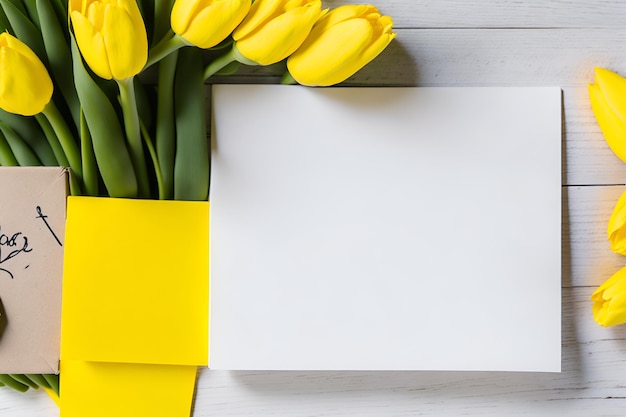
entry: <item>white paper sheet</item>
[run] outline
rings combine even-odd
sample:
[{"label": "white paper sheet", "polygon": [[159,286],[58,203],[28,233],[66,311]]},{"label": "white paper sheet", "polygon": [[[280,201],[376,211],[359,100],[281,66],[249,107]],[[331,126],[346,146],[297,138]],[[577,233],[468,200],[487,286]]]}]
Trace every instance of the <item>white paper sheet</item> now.
[{"label": "white paper sheet", "polygon": [[313,89],[295,86],[213,86],[214,114],[211,185],[211,263],[210,368],[218,369],[281,370],[459,370],[560,371],[561,331],[561,91],[555,87],[519,88],[343,88]]}]

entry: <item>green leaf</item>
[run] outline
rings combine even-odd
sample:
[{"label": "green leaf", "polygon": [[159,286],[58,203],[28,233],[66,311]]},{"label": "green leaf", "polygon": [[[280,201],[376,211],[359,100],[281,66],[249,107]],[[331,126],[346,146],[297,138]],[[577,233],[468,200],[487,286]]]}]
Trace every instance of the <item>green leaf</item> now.
[{"label": "green leaf", "polygon": [[69,162],[61,144],[52,127],[49,121],[42,113],[36,115],[35,118],[39,124],[43,132],[45,137],[51,148],[58,165],[66,167],[70,166]]},{"label": "green leaf", "polygon": [[50,386],[50,390],[51,389],[58,395],[60,395],[60,386],[59,375],[53,374],[42,374],[42,377],[46,379],[46,380]]},{"label": "green leaf", "polygon": [[191,200],[204,201],[208,199],[209,179],[209,155],[205,116],[204,100],[205,96],[204,85],[204,74],[201,49],[195,48],[184,48],[179,51],[179,57],[175,81],[174,91],[176,127],[176,151],[174,171],[174,199],[179,200]]},{"label": "green leaf", "polygon": [[12,5],[24,15],[26,16],[27,14],[27,12],[24,4],[22,0],[9,0]]},{"label": "green leaf", "polygon": [[26,374],[25,376],[29,378],[31,381],[39,386],[46,388],[51,388],[49,384],[44,377],[40,374]]},{"label": "green leaf", "polygon": [[72,56],[76,89],[92,139],[93,147],[100,173],[110,197],[127,197],[132,198],[137,196],[137,180],[125,141],[123,132],[113,106],[106,96],[90,76],[83,64],[81,56],[75,41],[72,36]]},{"label": "green leaf", "polygon": [[0,131],[0,166],[17,166],[19,165],[10,147],[3,134]]},{"label": "green leaf", "polygon": [[36,5],[36,0],[22,0],[24,4],[27,14],[33,24],[39,28],[40,26],[39,17]]},{"label": "green leaf", "polygon": [[74,87],[72,71],[68,71],[68,63],[72,60],[69,44],[65,36],[63,28],[57,17],[52,5],[49,0],[35,0],[39,14],[44,45],[52,75],[65,101],[70,112],[75,125],[78,127],[80,123],[80,104]]},{"label": "green leaf", "polygon": [[11,377],[15,380],[25,385],[28,385],[30,388],[37,389],[40,387],[29,378],[25,375],[21,374],[10,374]]},{"label": "green leaf", "polygon": [[[68,27],[68,1],[64,0],[50,0],[60,21],[64,23],[63,27],[65,31]],[[69,35],[68,38],[69,40]]]},{"label": "green leaf", "polygon": [[37,27],[29,20],[24,11],[19,9],[14,3],[9,0],[0,0],[0,5],[3,9],[7,17],[16,37],[29,46],[42,61],[47,65],[47,58],[41,33]]},{"label": "green leaf", "polygon": [[98,171],[92,140],[83,111],[81,111],[81,123],[80,127],[81,147],[81,153],[83,172],[83,183],[86,194],[92,196],[98,196],[98,186],[99,182],[98,175]]},{"label": "green leaf", "polygon": [[34,153],[26,144],[9,126],[4,123],[0,123],[0,130],[3,134],[13,153],[17,161],[20,166],[40,166],[41,163]]},{"label": "green leaf", "polygon": [[5,123],[10,127],[24,140],[37,156],[44,166],[55,166],[59,165],[52,149],[35,118],[13,114],[0,109],[0,121]]},{"label": "green leaf", "polygon": [[174,2],[174,0],[154,0],[154,27],[153,31],[152,44],[155,45],[167,35],[171,28],[170,17]]},{"label": "green leaf", "polygon": [[136,99],[134,77],[122,80],[115,80],[119,86],[120,96],[119,100],[122,110],[124,125],[124,129],[126,133],[126,141],[136,177],[138,185],[138,197],[143,198],[150,197],[150,182],[143,143],[141,136],[141,129]]},{"label": "green leaf", "polygon": [[4,385],[20,392],[24,392],[28,391],[29,387],[29,386],[13,379],[10,375],[6,374],[0,374],[0,382],[4,384]]},{"label": "green leaf", "polygon": [[144,23],[146,30],[148,42],[151,41],[154,28],[154,0],[138,0],[138,6],[142,15]]},{"label": "green leaf", "polygon": [[7,31],[10,33],[14,33],[13,30],[10,25],[9,21],[3,9],[0,6],[0,31],[4,32]]},{"label": "green leaf", "polygon": [[164,198],[170,199],[173,198],[174,188],[174,164],[176,147],[175,130],[175,117],[172,96],[174,92],[174,80],[178,57],[178,52],[174,52],[163,59],[159,64],[156,128],[156,137],[155,135],[157,157],[160,166],[164,192]]}]

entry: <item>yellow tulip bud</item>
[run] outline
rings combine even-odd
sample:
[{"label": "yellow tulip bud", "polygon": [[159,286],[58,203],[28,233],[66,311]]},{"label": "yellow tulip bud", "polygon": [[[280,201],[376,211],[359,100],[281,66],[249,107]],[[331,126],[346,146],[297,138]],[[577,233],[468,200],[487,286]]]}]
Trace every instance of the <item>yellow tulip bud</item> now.
[{"label": "yellow tulip bud", "polygon": [[608,144],[617,157],[626,163],[626,78],[606,69],[596,68],[595,73],[595,84],[589,84],[589,91],[591,106],[597,121]]},{"label": "yellow tulip bud", "polygon": [[33,51],[25,44],[18,39],[6,32],[0,35],[0,76],[0,108],[8,112],[27,116],[31,116],[42,112],[51,99],[53,91],[53,84],[45,66]]},{"label": "yellow tulip bud", "polygon": [[396,35],[392,30],[393,22],[391,17],[381,15],[376,7],[369,5],[345,5],[332,10],[318,21],[313,28],[309,36],[298,50],[288,58],[287,65],[291,76],[300,84],[312,86],[327,86],[339,83],[351,76],[380,54]]},{"label": "yellow tulip bud", "polygon": [[626,266],[617,272],[606,281],[592,294],[591,299],[594,303],[592,307],[594,319],[600,325],[606,327],[626,323]]},{"label": "yellow tulip bud", "polygon": [[172,30],[190,44],[203,48],[211,48],[227,38],[248,13],[251,5],[251,0],[176,0],[171,13],[171,24]]},{"label": "yellow tulip bud", "polygon": [[269,65],[281,61],[293,53],[304,41],[309,34],[313,26],[323,13],[321,0],[255,0],[247,16],[233,34],[237,51],[247,59],[261,65]]},{"label": "yellow tulip bud", "polygon": [[613,251],[619,254],[626,255],[626,192],[624,192],[619,199],[608,222],[607,232],[611,247]]},{"label": "yellow tulip bud", "polygon": [[147,34],[141,14],[135,0],[70,0],[69,11],[77,44],[83,57],[91,69],[101,78],[122,80],[132,77],[140,72],[146,64],[148,51]]}]

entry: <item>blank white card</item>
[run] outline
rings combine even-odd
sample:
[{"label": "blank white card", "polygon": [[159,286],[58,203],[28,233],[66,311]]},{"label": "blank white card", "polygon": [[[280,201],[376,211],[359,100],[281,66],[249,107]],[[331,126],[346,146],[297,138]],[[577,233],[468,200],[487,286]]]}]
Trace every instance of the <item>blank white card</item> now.
[{"label": "blank white card", "polygon": [[211,264],[210,367],[215,369],[266,370],[446,370],[561,371],[561,92],[559,88],[316,88],[268,85],[214,85],[211,190]]}]

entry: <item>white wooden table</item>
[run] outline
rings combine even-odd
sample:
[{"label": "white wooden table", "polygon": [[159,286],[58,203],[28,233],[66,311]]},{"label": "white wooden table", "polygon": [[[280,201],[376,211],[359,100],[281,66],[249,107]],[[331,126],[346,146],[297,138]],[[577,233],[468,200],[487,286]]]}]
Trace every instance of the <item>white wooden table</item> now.
[{"label": "white wooden table", "polygon": [[[626,326],[604,329],[593,323],[589,298],[595,287],[626,263],[626,258],[611,253],[605,235],[606,223],[617,197],[626,189],[626,166],[608,150],[590,109],[587,90],[595,66],[607,67],[626,76],[626,1],[613,0],[377,0],[376,5],[385,13],[394,17],[398,38],[377,60],[347,82],[352,85],[439,86],[515,86],[559,85],[563,91],[563,287],[562,374],[450,372],[224,372],[201,370],[197,387],[194,416],[413,416],[422,415],[519,416],[626,416]],[[58,408],[41,392],[19,393],[0,388],[0,416],[51,417],[58,415]],[[244,82],[275,82],[273,69],[252,69],[237,80]],[[358,1],[326,0],[329,7]]]}]

